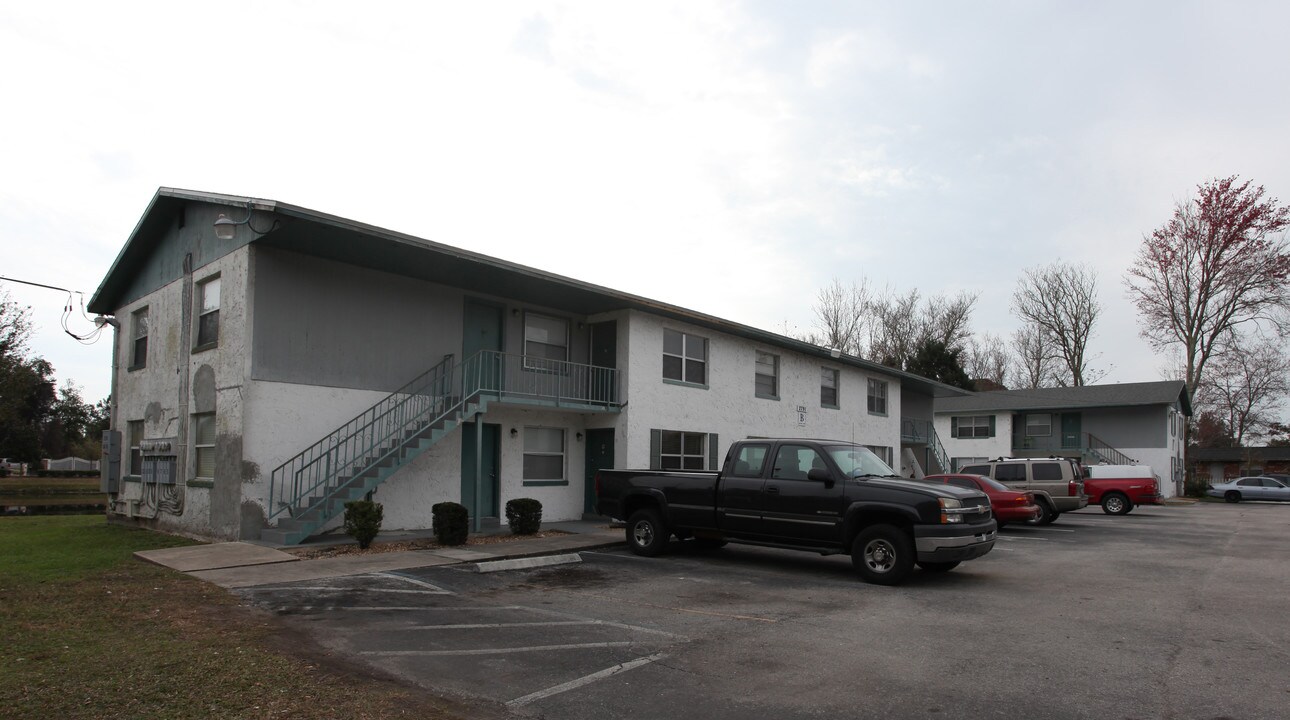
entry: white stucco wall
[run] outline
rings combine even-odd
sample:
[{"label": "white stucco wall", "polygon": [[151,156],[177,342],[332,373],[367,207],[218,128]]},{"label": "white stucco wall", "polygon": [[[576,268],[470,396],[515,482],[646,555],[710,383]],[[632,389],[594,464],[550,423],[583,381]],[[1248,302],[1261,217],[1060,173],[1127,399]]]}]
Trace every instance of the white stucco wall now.
[{"label": "white stucco wall", "polygon": [[[121,327],[116,334],[116,372],[114,429],[122,430],[122,472],[128,473],[130,448],[137,441],[128,434],[128,421],[144,420],[144,439],[176,438],[177,484],[158,488],[125,479],[111,513],[139,520],[155,528],[208,537],[236,539],[240,532],[241,477],[242,398],[249,338],[245,297],[249,251],[242,247],[115,311]],[[192,350],[196,335],[198,284],[218,274],[220,281],[219,335],[217,347],[196,352]],[[216,476],[213,482],[196,480],[191,421],[193,413],[216,412]],[[148,357],[145,368],[130,370],[133,312],[146,306],[149,314]],[[177,516],[166,508],[183,510]],[[185,325],[185,304],[190,305]]]},{"label": "white stucco wall", "polygon": [[[1011,454],[1012,424],[1012,413],[995,414],[995,436],[990,438],[954,438],[951,433],[952,425],[951,418],[957,414],[937,414],[934,419],[935,430],[952,464],[954,458],[988,458],[1005,457]],[[989,415],[989,413],[964,413],[963,416]]]},{"label": "white stucco wall", "polygon": [[[898,378],[865,372],[851,366],[794,353],[741,338],[639,312],[631,312],[626,318],[628,353],[620,347],[619,363],[626,368],[629,403],[623,414],[624,443],[618,450],[618,467],[648,467],[650,460],[650,429],[714,433],[719,435],[718,464],[732,441],[752,435],[776,437],[804,437],[852,440],[860,444],[891,447],[894,461],[899,459],[900,385]],[[708,341],[707,388],[665,383],[662,376],[663,332],[665,328],[705,337]],[[754,393],[756,350],[767,351],[780,357],[779,400],[759,398]],[[821,367],[839,368],[839,410],[820,407]],[[867,413],[867,380],[871,377],[888,382],[888,412],[884,417]],[[805,424],[799,424],[798,407],[805,407]]]}]

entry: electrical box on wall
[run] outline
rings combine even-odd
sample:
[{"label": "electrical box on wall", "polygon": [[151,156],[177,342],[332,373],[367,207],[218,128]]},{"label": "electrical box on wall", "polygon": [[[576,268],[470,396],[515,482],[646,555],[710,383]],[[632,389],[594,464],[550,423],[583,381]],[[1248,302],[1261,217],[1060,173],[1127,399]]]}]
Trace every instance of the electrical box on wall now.
[{"label": "electrical box on wall", "polygon": [[121,476],[121,447],[122,433],[117,430],[105,430],[102,434],[102,454],[100,466],[100,491],[105,493],[114,494],[119,492],[119,488]]},{"label": "electrical box on wall", "polygon": [[141,476],[142,482],[166,485],[172,485],[176,483],[176,468],[177,460],[176,449],[178,440],[174,437],[166,438],[146,439],[141,442],[139,447],[142,458]]}]

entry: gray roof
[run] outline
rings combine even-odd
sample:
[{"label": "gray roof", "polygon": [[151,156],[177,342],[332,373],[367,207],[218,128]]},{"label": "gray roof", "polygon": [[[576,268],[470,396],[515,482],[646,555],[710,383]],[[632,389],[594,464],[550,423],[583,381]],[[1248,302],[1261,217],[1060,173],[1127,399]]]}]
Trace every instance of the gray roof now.
[{"label": "gray roof", "polygon": [[198,202],[243,209],[253,205],[258,212],[272,213],[277,221],[250,242],[456,287],[469,288],[505,288],[506,295],[517,300],[587,315],[625,309],[638,310],[726,333],[899,379],[904,387],[936,397],[963,395],[962,389],[854,356],[832,357],[829,349],[732,321],[443,244],[297,206],[269,200],[163,187],[159,188],[88,305],[91,311],[106,315],[115,312],[132,279],[163,240],[168,227],[185,203]]},{"label": "gray roof", "polygon": [[1068,409],[1158,405],[1179,403],[1183,413],[1190,416],[1192,412],[1184,381],[1159,381],[1155,382],[1128,383],[1074,387],[992,391],[957,397],[944,397],[935,399],[935,412],[944,413],[1043,410],[1059,411]]}]

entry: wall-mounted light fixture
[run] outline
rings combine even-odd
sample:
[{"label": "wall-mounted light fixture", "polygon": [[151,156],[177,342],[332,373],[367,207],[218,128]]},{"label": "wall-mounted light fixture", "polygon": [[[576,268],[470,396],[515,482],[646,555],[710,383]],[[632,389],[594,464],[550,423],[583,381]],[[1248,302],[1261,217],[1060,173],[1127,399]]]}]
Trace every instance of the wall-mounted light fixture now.
[{"label": "wall-mounted light fixture", "polygon": [[838,348],[830,348],[830,356],[835,359],[840,358],[841,354],[841,350]]},{"label": "wall-mounted light fixture", "polygon": [[512,308],[511,312],[513,317],[518,317],[521,311],[517,308]]},{"label": "wall-mounted light fixture", "polygon": [[233,220],[221,212],[213,225],[216,237],[221,240],[231,240],[235,235],[237,226],[246,225],[254,232],[260,235],[270,232],[277,227],[277,218],[273,218],[273,223],[268,230],[262,231],[255,228],[251,223],[253,211],[252,201],[248,200],[245,205],[246,217],[241,220]]},{"label": "wall-mounted light fixture", "polygon": [[512,438],[514,438],[518,436],[518,431],[515,427],[510,429],[510,434]]},{"label": "wall-mounted light fixture", "polygon": [[583,434],[581,432],[577,432],[575,436],[577,441],[581,442],[583,438]]}]

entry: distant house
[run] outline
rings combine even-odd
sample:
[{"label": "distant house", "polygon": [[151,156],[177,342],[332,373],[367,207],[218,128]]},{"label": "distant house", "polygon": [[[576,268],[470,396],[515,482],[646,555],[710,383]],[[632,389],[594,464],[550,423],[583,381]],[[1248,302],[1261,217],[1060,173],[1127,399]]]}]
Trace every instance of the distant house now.
[{"label": "distant house", "polygon": [[935,405],[935,428],[955,469],[969,463],[1000,456],[1039,457],[1051,455],[1078,456],[1087,464],[1147,464],[1161,480],[1162,493],[1171,496],[1179,494],[1183,473],[1183,426],[1192,411],[1185,385],[1181,380],[1061,388],[991,391],[966,396],[937,398]]},{"label": "distant house", "polygon": [[1290,473],[1290,446],[1265,446],[1263,447],[1191,448],[1188,454],[1188,462],[1192,469],[1194,477],[1212,482],[1221,482],[1228,479],[1265,473]]},{"label": "distant house", "polygon": [[[88,307],[115,320],[112,429],[105,451],[104,486],[114,520],[220,539],[259,538],[290,544],[339,525],[344,500],[368,496],[384,505],[385,529],[430,527],[432,505],[449,500],[467,505],[475,524],[497,523],[509,498],[538,498],[546,521],[577,519],[594,509],[594,472],[609,467],[716,469],[731,441],[751,435],[853,439],[885,458],[937,455],[931,417],[934,397],[962,394],[962,390],[756,328],[464,250],[276,201],[163,188],[153,198]],[[606,260],[605,278],[624,270]]]}]

